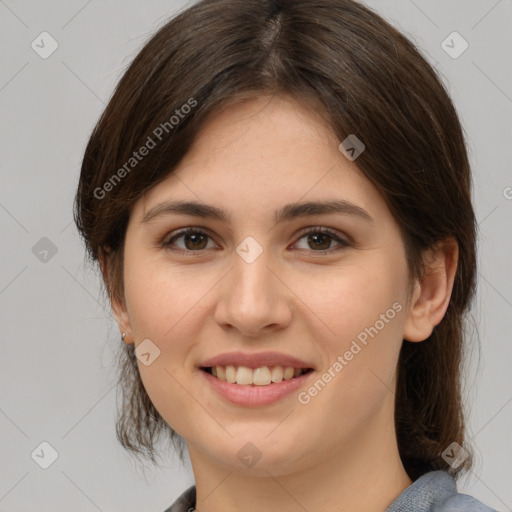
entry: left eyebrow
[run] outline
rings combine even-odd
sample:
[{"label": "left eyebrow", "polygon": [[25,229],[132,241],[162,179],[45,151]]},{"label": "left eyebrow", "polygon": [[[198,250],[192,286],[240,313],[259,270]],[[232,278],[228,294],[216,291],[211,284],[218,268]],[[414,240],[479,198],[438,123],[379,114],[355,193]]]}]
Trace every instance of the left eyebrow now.
[{"label": "left eyebrow", "polygon": [[300,217],[311,216],[322,214],[338,213],[357,217],[371,224],[375,224],[374,220],[368,212],[359,206],[346,200],[328,200],[330,201],[293,203],[286,205],[275,213],[274,219],[276,223]]},{"label": "left eyebrow", "polygon": [[[279,210],[274,213],[274,220],[276,224],[285,221],[289,221],[297,218],[325,214],[338,213],[357,217],[371,224],[375,224],[374,220],[368,212],[359,206],[346,200],[329,200],[327,201],[313,201],[287,204]],[[228,224],[232,218],[225,211],[214,206],[194,201],[165,201],[154,206],[146,213],[140,222],[141,224],[148,223],[157,217],[164,215],[174,214],[216,219]]]}]

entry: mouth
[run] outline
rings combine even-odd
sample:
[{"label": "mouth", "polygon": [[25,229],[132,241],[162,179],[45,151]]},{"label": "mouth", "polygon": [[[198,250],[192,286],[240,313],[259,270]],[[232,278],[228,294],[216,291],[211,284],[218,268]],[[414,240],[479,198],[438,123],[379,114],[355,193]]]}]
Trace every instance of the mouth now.
[{"label": "mouth", "polygon": [[200,370],[221,381],[244,386],[271,386],[282,382],[291,380],[312,372],[314,368],[297,368],[289,366],[263,366],[256,368],[250,368],[245,366],[225,365],[217,365],[208,367],[200,367]]}]

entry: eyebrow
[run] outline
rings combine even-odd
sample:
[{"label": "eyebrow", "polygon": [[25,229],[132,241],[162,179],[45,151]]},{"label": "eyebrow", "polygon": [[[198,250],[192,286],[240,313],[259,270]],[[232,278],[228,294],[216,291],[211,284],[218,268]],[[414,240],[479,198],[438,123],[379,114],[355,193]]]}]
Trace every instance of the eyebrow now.
[{"label": "eyebrow", "polygon": [[[274,214],[274,220],[276,224],[284,221],[288,221],[298,218],[323,214],[338,213],[357,217],[371,224],[375,224],[374,220],[368,212],[359,206],[346,200],[329,200],[325,201],[313,201],[287,204]],[[166,201],[157,204],[146,213],[140,222],[142,224],[148,223],[158,217],[164,215],[174,214],[216,219],[228,224],[232,218],[225,211],[214,206],[194,201]]]}]

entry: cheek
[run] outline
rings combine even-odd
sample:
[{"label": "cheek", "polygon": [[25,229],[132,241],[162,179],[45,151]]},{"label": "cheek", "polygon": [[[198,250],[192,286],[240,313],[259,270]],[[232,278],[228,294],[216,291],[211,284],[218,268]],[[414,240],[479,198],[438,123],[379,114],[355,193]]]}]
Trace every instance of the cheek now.
[{"label": "cheek", "polygon": [[311,285],[305,302],[309,309],[315,313],[317,326],[314,330],[318,345],[325,350],[327,358],[325,362],[325,380],[329,381],[316,396],[318,410],[350,411],[353,416],[349,423],[357,417],[362,420],[373,411],[391,389],[399,351],[402,343],[404,307],[401,289],[401,276],[392,271],[392,264],[386,266],[382,260],[359,267],[352,266],[330,274],[328,279],[302,281],[304,286]]},{"label": "cheek", "polygon": [[140,340],[147,338],[158,340],[158,343],[164,343],[165,335],[192,306],[197,301],[196,297],[199,293],[200,281],[192,283],[184,277],[185,273],[176,268],[155,259],[134,251],[125,261],[125,289],[128,312],[135,339]]},{"label": "cheek", "polygon": [[[302,307],[305,315],[312,318],[313,312],[320,331],[325,333],[336,343],[348,342],[353,339],[366,328],[372,326],[379,320],[378,328],[381,324],[379,316],[392,308],[388,316],[395,317],[395,310],[392,309],[393,303],[401,300],[399,278],[384,261],[375,259],[374,263],[368,259],[364,266],[349,265],[328,271],[313,273],[295,279],[289,278],[295,282],[294,291],[303,303]],[[385,329],[388,330],[388,322]]]},{"label": "cheek", "polygon": [[151,401],[162,417],[179,435],[187,434],[189,427],[183,413],[192,406],[190,396],[183,387],[187,377],[185,366],[187,353],[190,349],[188,341],[195,336],[191,329],[191,314],[193,306],[198,301],[194,294],[186,294],[188,288],[200,292],[188,283],[184,283],[176,269],[138,258],[136,253],[132,253],[132,257],[126,260],[125,275],[129,276],[125,283],[125,291],[131,326],[137,347],[144,340],[149,339],[155,344],[159,351],[158,355],[148,366],[137,359],[138,370],[145,389]]}]

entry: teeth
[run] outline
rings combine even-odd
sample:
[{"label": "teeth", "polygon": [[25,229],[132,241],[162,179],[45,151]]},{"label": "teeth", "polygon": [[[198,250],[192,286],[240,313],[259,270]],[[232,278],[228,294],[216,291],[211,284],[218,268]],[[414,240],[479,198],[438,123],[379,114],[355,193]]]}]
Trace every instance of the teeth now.
[{"label": "teeth", "polygon": [[[227,382],[234,383],[236,382],[236,372],[237,374],[235,367],[232,365],[227,365],[225,369],[225,377]],[[217,369],[220,367],[216,367]]]},{"label": "teeth", "polygon": [[277,382],[281,382],[283,379],[283,368],[280,366],[274,366],[271,373],[271,378],[272,382],[276,383]]},{"label": "teeth", "polygon": [[236,382],[237,384],[248,385],[252,384],[253,378],[253,372],[251,369],[241,366],[240,368],[239,366],[236,375]]},{"label": "teeth", "polygon": [[275,366],[271,368],[267,366],[252,369],[244,366],[236,367],[233,365],[228,365],[224,366],[216,366],[211,369],[213,375],[221,380],[242,385],[256,385],[261,386],[268,385],[272,383],[277,383],[297,377],[303,374],[307,370],[290,367]]},{"label": "teeth", "polygon": [[252,373],[252,383],[256,385],[267,385],[271,383],[271,373],[269,367],[263,367],[255,369]]},{"label": "teeth", "polygon": [[284,380],[289,380],[294,377],[295,370],[291,367],[286,367],[288,368],[285,368],[283,376]]}]

